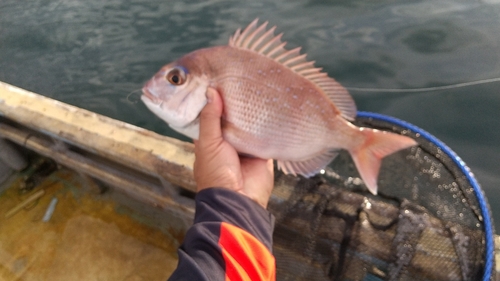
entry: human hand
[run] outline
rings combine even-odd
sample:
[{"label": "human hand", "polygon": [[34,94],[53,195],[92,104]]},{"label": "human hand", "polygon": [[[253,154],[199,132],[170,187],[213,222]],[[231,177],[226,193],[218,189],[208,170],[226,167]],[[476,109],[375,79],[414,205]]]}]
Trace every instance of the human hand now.
[{"label": "human hand", "polygon": [[204,189],[212,187],[220,187],[227,188],[244,195],[266,208],[271,194],[274,183],[274,173],[272,159],[267,160],[256,158],[251,158],[239,156],[236,150],[227,142],[222,138],[221,119],[223,104],[221,97],[215,89],[208,88],[207,93],[208,102],[200,114],[200,129],[199,140],[195,141],[195,153],[194,174],[198,192]]}]

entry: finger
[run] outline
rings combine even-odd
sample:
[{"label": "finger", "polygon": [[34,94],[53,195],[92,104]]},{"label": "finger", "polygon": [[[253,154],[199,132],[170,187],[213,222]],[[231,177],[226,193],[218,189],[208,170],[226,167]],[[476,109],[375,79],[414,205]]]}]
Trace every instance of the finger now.
[{"label": "finger", "polygon": [[268,159],[266,163],[266,167],[267,169],[274,178],[274,170],[273,159]]},{"label": "finger", "polygon": [[221,121],[222,109],[223,105],[220,96],[216,90],[212,88],[207,88],[207,97],[208,101],[206,105],[203,109],[200,114],[200,140],[209,140],[221,137]]},{"label": "finger", "polygon": [[256,158],[240,158],[242,171],[244,179],[244,184],[243,189],[241,192],[255,201],[265,208],[267,207],[267,204],[271,195],[274,184],[274,172],[272,159],[267,160]]},{"label": "finger", "polygon": [[245,177],[250,178],[254,176],[258,176],[259,180],[263,180],[265,177],[274,178],[273,160],[271,159],[266,160],[258,158],[252,158],[240,157],[242,173],[243,172]]},{"label": "finger", "polygon": [[266,166],[264,167],[268,170],[273,170],[273,159],[265,159],[250,157],[240,156],[240,161],[243,163],[249,163],[249,165],[259,165]]}]

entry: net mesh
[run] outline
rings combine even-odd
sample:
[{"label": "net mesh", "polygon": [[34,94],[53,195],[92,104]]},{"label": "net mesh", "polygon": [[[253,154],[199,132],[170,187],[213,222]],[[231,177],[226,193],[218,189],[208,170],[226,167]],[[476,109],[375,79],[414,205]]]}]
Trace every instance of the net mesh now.
[{"label": "net mesh", "polygon": [[484,220],[476,193],[461,169],[440,147],[406,128],[387,122],[370,118],[357,118],[356,125],[406,134],[416,139],[420,145],[392,154],[384,159],[379,176],[379,195],[373,196],[365,188],[349,155],[343,151],[327,168],[324,174],[310,179],[298,178],[277,173],[274,193],[269,208],[276,218],[273,250],[276,257],[278,280],[482,280],[486,261]]}]

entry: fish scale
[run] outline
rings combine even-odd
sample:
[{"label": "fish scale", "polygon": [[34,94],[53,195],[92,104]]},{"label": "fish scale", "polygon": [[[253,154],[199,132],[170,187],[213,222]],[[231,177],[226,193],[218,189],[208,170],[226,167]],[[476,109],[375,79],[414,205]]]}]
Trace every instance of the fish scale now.
[{"label": "fish scale", "polygon": [[[273,151],[274,155],[268,158],[281,158],[284,156],[276,153],[289,154],[289,150],[295,151],[294,155],[299,159],[304,157],[296,150],[306,142],[311,143],[311,134],[316,136],[320,133],[328,133],[324,129],[328,124],[328,120],[319,120],[319,118],[304,118],[303,113],[294,109],[301,104],[301,100],[292,100],[284,98],[283,90],[279,91],[263,87],[251,87],[255,84],[246,85],[244,81],[242,86],[249,92],[254,94],[248,95],[250,101],[239,97],[232,97],[231,93],[234,93],[231,81],[226,81],[222,83],[215,81],[225,102],[225,108],[228,113],[225,118],[229,122],[245,131],[245,128],[252,128],[255,130],[248,133],[255,137],[261,138],[263,143],[267,143],[266,146],[270,148],[269,141],[271,141],[273,146],[288,143],[290,147],[279,151]],[[247,139],[250,137],[245,132],[234,132],[241,135],[233,136],[229,136],[244,153],[255,153],[255,151],[250,151]],[[311,151],[304,151],[306,157],[322,150],[318,145],[324,146],[326,144],[322,143],[321,144],[310,146],[315,150]],[[285,89],[285,85],[278,84],[274,87]],[[314,115],[318,115],[315,109],[309,116]],[[328,102],[327,100],[324,107],[328,108]],[[324,138],[318,138],[318,140],[324,140]],[[255,93],[261,91],[259,95]],[[275,102],[271,100],[277,98]],[[283,105],[291,104],[287,107]],[[266,115],[266,119],[261,117]],[[269,121],[274,119],[274,123]],[[296,146],[291,146],[294,142]]]},{"label": "fish scale", "polygon": [[165,66],[144,86],[142,99],[148,108],[165,121],[174,129],[197,140],[199,133],[199,114],[205,105],[207,88],[212,87],[220,93],[224,104],[222,131],[224,139],[242,154],[268,159],[276,159],[279,168],[285,173],[311,176],[317,173],[333,160],[339,149],[345,149],[350,153],[367,188],[373,193],[377,193],[377,179],[382,157],[416,144],[414,140],[405,136],[355,126],[348,122],[356,117],[356,105],[345,88],[318,68],[314,67],[314,62],[305,60],[306,54],[300,54],[300,48],[289,50],[284,48],[286,43],[281,41],[281,35],[274,36],[275,27],[266,30],[267,22],[259,26],[256,19],[244,31],[239,30],[230,38],[229,45],[196,50]]},{"label": "fish scale", "polygon": [[[244,77],[237,77],[237,75],[233,75],[234,78],[234,82],[241,86],[244,82],[245,86],[240,87],[249,93],[248,97],[251,98],[258,96],[262,104],[258,105],[262,107],[267,107],[266,100],[271,103],[273,102],[277,103],[279,98],[281,103],[277,106],[284,106],[285,104],[294,103],[293,99],[297,99],[296,104],[302,104],[308,97],[297,92],[304,92],[304,86],[296,82],[297,77],[289,77],[294,79],[278,79],[278,77],[272,77],[269,75],[260,78],[253,81],[259,81],[259,83],[251,82],[253,83],[248,83],[244,78],[249,76],[248,74]],[[231,86],[231,82],[225,81],[221,81],[214,77],[214,84],[218,85],[219,89],[222,90],[221,94],[225,95],[229,98],[237,98],[235,97],[230,97],[231,93],[238,93],[239,88],[234,88]],[[323,97],[325,103],[323,103],[325,110],[329,110],[332,108],[331,104],[326,97]],[[256,67],[253,69],[249,69],[248,72],[252,73],[255,69],[260,69]],[[296,89],[293,91],[288,91],[285,89]],[[271,86],[267,88],[260,84]],[[286,96],[296,96],[292,99]],[[276,105],[272,104],[268,106],[275,107]],[[226,72],[232,72],[229,68]],[[295,114],[295,111],[290,112]],[[316,90],[314,92],[319,94]],[[272,108],[271,112],[275,110]],[[258,90],[261,93],[257,93]],[[316,112],[312,112],[314,115]]]}]

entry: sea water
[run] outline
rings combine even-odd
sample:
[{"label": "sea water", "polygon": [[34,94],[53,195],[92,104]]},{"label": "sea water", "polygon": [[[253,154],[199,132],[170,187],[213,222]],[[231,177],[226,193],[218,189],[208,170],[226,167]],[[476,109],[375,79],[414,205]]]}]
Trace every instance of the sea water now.
[{"label": "sea water", "polygon": [[[87,0],[35,0],[22,3],[15,0],[1,0],[0,5],[0,80],[53,98],[74,105],[158,132],[187,140],[172,130],[145,108],[138,98],[143,84],[163,65],[195,49],[224,44],[237,28],[245,26],[257,17],[278,26],[277,32],[283,32],[289,47],[303,46],[303,52],[346,87],[409,89],[447,85],[496,77],[500,77],[500,0],[472,1],[370,1],[366,0],[344,1],[312,0],[304,1],[207,1]],[[446,90],[405,93],[351,91],[359,109],[390,115],[410,122],[430,132],[447,144],[469,165],[485,191],[490,203],[500,198],[500,120],[500,82]],[[500,204],[491,204],[494,218],[500,221]]]}]

